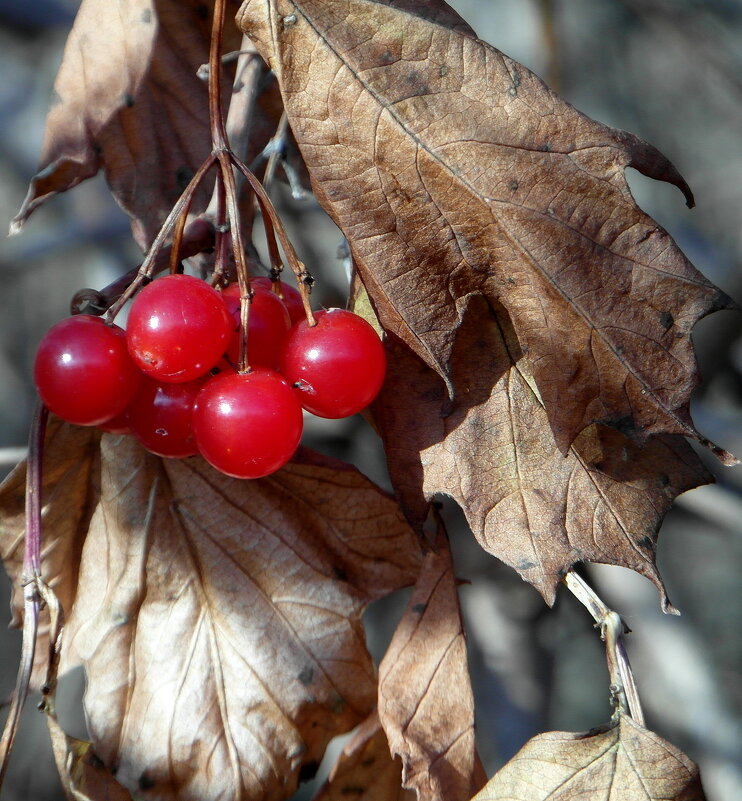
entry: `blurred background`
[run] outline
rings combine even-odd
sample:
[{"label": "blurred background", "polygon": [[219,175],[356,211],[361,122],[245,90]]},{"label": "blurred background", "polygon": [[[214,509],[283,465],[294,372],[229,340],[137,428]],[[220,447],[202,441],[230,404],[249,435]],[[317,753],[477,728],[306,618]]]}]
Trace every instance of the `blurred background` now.
[{"label": "blurred background", "polygon": [[[742,0],[449,0],[481,37],[529,67],[590,116],[648,139],[674,162],[694,190],[697,206],[689,212],[678,190],[629,171],[630,184],[639,204],[670,232],[698,269],[742,303]],[[672,601],[683,613],[680,618],[662,616],[656,591],[649,582],[620,567],[588,566],[584,575],[633,630],[627,643],[649,726],[699,762],[709,801],[742,801],[742,467],[725,469],[703,454],[718,483],[683,495],[667,518],[660,536],[658,562]],[[532,735],[549,729],[587,730],[610,717],[607,673],[601,644],[587,612],[563,590],[552,610],[510,570],[478,549],[456,507],[446,505],[458,576],[471,581],[460,592],[468,629],[480,748],[490,775]],[[36,345],[47,328],[68,313],[69,298],[81,286],[102,287],[141,261],[126,218],[110,198],[103,180],[96,178],[37,211],[20,236],[0,242],[0,464],[3,476],[22,455],[33,401],[31,366]],[[52,85],[77,4],[71,0],[0,0],[0,201],[0,226],[15,216],[36,167]],[[701,433],[738,455],[742,454],[742,314],[723,311],[699,323],[694,336],[704,380],[692,408]],[[296,202],[282,186],[275,188],[299,254],[319,278],[318,302],[341,305],[347,292],[338,232],[312,199]],[[30,702],[2,795],[2,799],[61,799],[43,719]],[[388,485],[379,441],[360,418],[324,422],[316,418],[306,443],[353,463],[382,484]],[[381,658],[405,599],[393,597],[368,610],[370,648]],[[84,679],[79,672],[64,680],[59,695],[60,717],[72,735],[85,736],[80,706]],[[0,699],[11,693],[20,649],[20,632],[0,630]],[[4,575],[0,595],[10,598]]]}]

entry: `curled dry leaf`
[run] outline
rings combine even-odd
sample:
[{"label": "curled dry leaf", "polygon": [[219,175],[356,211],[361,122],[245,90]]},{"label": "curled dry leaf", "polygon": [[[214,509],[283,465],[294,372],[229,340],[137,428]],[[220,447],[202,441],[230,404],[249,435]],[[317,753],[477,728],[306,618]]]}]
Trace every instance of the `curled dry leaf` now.
[{"label": "curled dry leaf", "polygon": [[313,801],[348,801],[349,797],[356,801],[414,801],[416,796],[412,791],[402,788],[402,764],[400,759],[391,757],[388,741],[379,721],[378,712],[374,711],[365,721],[358,726],[352,737],[344,747],[327,780],[315,797]]},{"label": "curled dry leaf", "polygon": [[[42,545],[42,578],[54,591],[63,609],[71,610],[76,592],[81,554],[90,518],[99,498],[99,448],[100,434],[96,429],[68,426],[53,418],[48,424],[42,491],[42,522],[44,534]],[[0,486],[0,556],[13,582],[12,609],[12,625],[21,627],[24,607],[22,581],[24,544],[26,461],[16,467]],[[32,684],[35,689],[44,681],[48,651],[49,617],[45,607],[41,613]],[[69,649],[63,649],[60,669],[61,673],[78,663]]]},{"label": "curled dry leaf", "polygon": [[468,669],[465,638],[448,542],[444,533],[439,532],[435,551],[426,555],[420,575],[406,610],[379,668],[378,712],[392,752],[402,758],[404,787],[416,790],[419,801],[468,801],[486,780],[475,747],[473,696]]},{"label": "curled dry leaf", "polygon": [[[600,421],[642,440],[655,433],[681,433],[707,443],[693,428],[687,404],[699,377],[689,333],[697,319],[727,303],[726,297],[691,266],[666,232],[634,204],[623,173],[628,166],[679,186],[691,203],[689,188],[668,160],[646,142],[593,121],[570,106],[521,65],[472,36],[405,10],[410,4],[387,4],[366,0],[246,0],[237,21],[277,74],[288,117],[310,172],[318,199],[343,231],[384,328],[398,336],[449,383],[449,394],[460,391],[453,380],[452,349],[471,294],[481,293],[507,310],[522,350],[530,353],[533,374],[556,442],[563,454],[583,428]],[[730,464],[734,458],[717,449],[718,456]]]},{"label": "curled dry leaf", "polygon": [[576,799],[600,799],[604,801],[705,801],[696,765],[686,755],[654,733],[643,728],[624,715],[616,726],[583,734],[552,732],[532,738],[489,782],[472,801],[572,801]]},{"label": "curled dry leaf", "polygon": [[[685,439],[675,435],[653,436],[642,447],[615,429],[597,424],[584,429],[563,456],[554,442],[547,417],[530,372],[530,359],[521,352],[506,313],[501,307],[496,314],[481,297],[471,302],[453,349],[452,376],[460,390],[452,413],[443,413],[448,404],[443,382],[400,342],[389,342],[389,379],[374,407],[374,417],[385,442],[391,477],[407,516],[419,528],[427,516],[429,500],[439,492],[457,500],[481,546],[514,568],[552,603],[560,579],[578,561],[595,561],[630,567],[654,581],[660,590],[664,609],[672,612],[655,565],[656,533],[675,496],[712,479]],[[396,388],[402,380],[409,389],[403,396]]]},{"label": "curled dry leaf", "polygon": [[[18,230],[35,208],[56,193],[68,190],[103,169],[114,197],[134,221],[134,234],[142,248],[148,246],[170,209],[211,149],[206,82],[197,77],[198,66],[208,61],[212,1],[191,0],[83,0],[69,38],[55,86],[54,102],[47,118],[45,139],[39,169],[11,229]],[[241,38],[231,25],[226,33],[226,49],[236,49]],[[194,208],[205,206],[210,193],[204,188],[197,197]],[[228,99],[229,81],[223,90]]]},{"label": "curled dry leaf", "polygon": [[[366,603],[415,580],[420,566],[419,544],[392,499],[349,466],[304,451],[280,473],[254,482],[238,481],[217,473],[200,460],[164,461],[145,453],[132,438],[103,437],[99,456],[91,454],[89,430],[75,439],[78,430],[65,425],[55,431],[46,448],[50,464],[62,463],[61,446],[70,465],[89,460],[101,477],[90,513],[75,517],[80,502],[76,484],[48,482],[44,536],[55,552],[83,553],[62,648],[81,660],[87,673],[86,713],[95,750],[120,782],[150,798],[206,801],[225,798],[280,799],[294,792],[298,780],[313,773],[330,738],[351,728],[368,714],[376,702],[376,675],[365,645],[361,616]],[[6,542],[21,538],[8,519],[1,530]],[[12,509],[12,493],[3,490],[4,508]],[[64,512],[71,514],[78,525],[66,524]]]}]

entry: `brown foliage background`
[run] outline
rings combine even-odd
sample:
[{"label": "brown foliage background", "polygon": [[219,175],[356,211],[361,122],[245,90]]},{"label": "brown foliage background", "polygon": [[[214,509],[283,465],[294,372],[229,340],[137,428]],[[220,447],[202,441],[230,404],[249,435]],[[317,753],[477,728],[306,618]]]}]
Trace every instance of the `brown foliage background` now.
[{"label": "brown foliage background", "polygon": [[[662,3],[601,2],[572,4],[557,17],[561,88],[566,97],[592,116],[643,135],[674,159],[693,188],[699,208],[688,214],[676,192],[639,182],[633,185],[643,206],[667,227],[702,270],[731,294],[740,295],[734,272],[740,261],[737,213],[742,162],[736,131],[740,90],[734,81],[741,58],[733,39],[739,22],[731,11],[737,3],[709,3],[709,10],[662,16]],[[660,542],[660,562],[672,601],[688,614],[681,622],[659,619],[656,591],[647,583],[620,570],[596,573],[603,589],[629,614],[639,661],[634,664],[653,713],[664,721],[663,733],[701,762],[712,799],[734,799],[734,772],[714,780],[712,764],[733,764],[740,706],[733,692],[742,655],[739,639],[729,636],[741,614],[737,580],[742,553],[732,534],[735,493],[714,488],[689,498],[710,498],[707,508],[673,516]],[[584,613],[564,604],[549,618],[541,618],[543,603],[515,577],[467,548],[465,532],[453,526],[457,573],[475,582],[461,591],[464,610],[470,617],[471,661],[489,766],[512,754],[528,734],[539,728],[585,729],[607,716],[601,658]],[[105,284],[108,275],[136,262],[124,221],[106,201],[101,185],[81,188],[30,224],[23,238],[4,245],[3,267],[10,279],[3,295],[2,335],[2,432],[8,445],[21,445],[25,420],[28,365],[36,342],[48,324],[65,313],[65,300],[77,286]],[[734,358],[739,322],[727,313],[702,325],[698,339],[706,384],[694,417],[701,432],[740,454],[739,436],[730,425],[738,414],[740,394]],[[546,77],[551,58],[537,11],[545,2],[453,3],[483,37]],[[12,96],[5,113],[14,116],[3,165],[9,187],[6,220],[17,208],[40,148],[30,140],[32,108]],[[51,74],[65,30],[55,31],[44,22],[13,37],[4,31],[4,59],[29,70],[20,73],[19,86],[46,60]],[[368,472],[378,472],[379,458],[372,436],[355,421],[332,430],[319,427],[311,435],[320,449],[360,463]],[[298,234],[299,250],[308,262],[334,264],[335,232],[328,225],[321,244]],[[341,298],[342,278],[331,271],[323,283],[327,303]],[[20,798],[43,797],[22,776],[7,790]],[[676,713],[667,701],[680,688],[689,702],[684,714]],[[548,721],[537,713],[540,692],[549,694]],[[320,220],[316,207],[290,209],[288,213]],[[48,94],[38,99],[36,130],[40,129]],[[378,637],[383,640],[383,614],[371,611]],[[26,742],[17,753],[35,753],[37,746]],[[722,476],[734,488],[739,470]],[[527,643],[533,633],[539,635],[540,646]],[[26,83],[29,97],[39,86]],[[670,669],[683,663],[682,675]],[[494,639],[493,630],[508,632]],[[709,130],[708,119],[720,121]]]}]

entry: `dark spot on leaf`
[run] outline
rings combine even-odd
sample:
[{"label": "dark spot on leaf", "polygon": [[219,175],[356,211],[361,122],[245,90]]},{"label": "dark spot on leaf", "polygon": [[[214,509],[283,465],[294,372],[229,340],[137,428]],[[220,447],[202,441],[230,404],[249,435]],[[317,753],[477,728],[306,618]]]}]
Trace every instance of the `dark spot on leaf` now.
[{"label": "dark spot on leaf", "polygon": [[129,108],[133,107],[135,103],[134,98],[130,93],[126,93],[123,97],[123,104]]},{"label": "dark spot on leaf", "polygon": [[426,611],[427,607],[427,603],[420,603],[416,604],[412,607],[412,611],[417,614],[422,614]]},{"label": "dark spot on leaf", "polygon": [[355,795],[359,796],[365,793],[365,788],[361,786],[355,785],[346,785],[342,787],[341,792],[342,795]]},{"label": "dark spot on leaf", "polygon": [[314,674],[314,668],[310,665],[306,665],[301,671],[298,675],[298,680],[305,686],[311,684]]},{"label": "dark spot on leaf", "polygon": [[193,170],[187,166],[181,166],[176,172],[176,180],[178,187],[181,192],[186,188],[193,176]]},{"label": "dark spot on leaf", "polygon": [[639,541],[638,541],[637,545],[642,548],[647,549],[652,549],[654,544],[653,540],[650,536],[646,536]]},{"label": "dark spot on leaf", "polygon": [[406,77],[407,82],[410,83],[415,94],[419,96],[429,94],[430,90],[428,85],[423,76],[417,70],[411,70]]},{"label": "dark spot on leaf", "polygon": [[673,325],[674,321],[673,315],[669,311],[661,312],[660,318],[660,322],[663,327],[667,330]]},{"label": "dark spot on leaf", "polygon": [[667,487],[670,483],[670,479],[668,475],[664,474],[663,474],[658,477],[658,482],[661,487]]},{"label": "dark spot on leaf", "polygon": [[447,65],[441,65],[438,71],[441,78],[445,77],[448,73],[449,69]]},{"label": "dark spot on leaf", "polygon": [[519,182],[514,179],[510,181],[509,185],[509,189],[512,191],[516,191],[519,187]]},{"label": "dark spot on leaf", "polygon": [[315,761],[311,761],[302,765],[299,771],[299,782],[305,782],[314,778],[319,768],[319,763]]},{"label": "dark spot on leaf", "polygon": [[208,5],[204,4],[200,4],[195,7],[196,14],[199,18],[205,20],[209,19],[210,14]]},{"label": "dark spot on leaf", "polygon": [[636,427],[634,419],[632,415],[628,415],[624,417],[611,421],[607,421],[607,424],[625,435],[630,436],[636,431]]},{"label": "dark spot on leaf", "polygon": [[526,559],[522,559],[517,563],[516,568],[520,571],[525,571],[530,570],[538,566],[535,561]]},{"label": "dark spot on leaf", "polygon": [[337,696],[334,701],[332,708],[332,712],[337,715],[342,714],[345,710],[347,705],[345,699],[339,696]]},{"label": "dark spot on leaf", "polygon": [[149,790],[155,785],[155,781],[144,771],[140,776],[138,780],[138,785],[141,790]]},{"label": "dark spot on leaf", "polygon": [[548,143],[544,143],[541,149],[544,152],[551,152],[552,146]]},{"label": "dark spot on leaf", "polygon": [[394,61],[394,57],[390,51],[386,51],[381,54],[379,61],[383,64],[389,64]]},{"label": "dark spot on leaf", "polygon": [[361,765],[364,767],[369,767],[375,763],[375,757],[371,756],[370,756],[363,760],[362,759]]},{"label": "dark spot on leaf", "polygon": [[141,16],[141,21],[146,24],[150,23],[152,20],[152,13],[151,9],[144,9]]},{"label": "dark spot on leaf", "polygon": [[347,572],[341,567],[336,566],[333,568],[333,572],[336,578],[341,581],[347,581],[348,579]]}]

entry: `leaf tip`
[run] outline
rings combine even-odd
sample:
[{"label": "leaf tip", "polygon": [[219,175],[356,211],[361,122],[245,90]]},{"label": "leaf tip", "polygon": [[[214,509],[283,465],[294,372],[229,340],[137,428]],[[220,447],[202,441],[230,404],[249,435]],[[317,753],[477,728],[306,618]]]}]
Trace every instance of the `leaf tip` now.
[{"label": "leaf tip", "polygon": [[733,467],[739,464],[740,460],[730,452],[722,448],[709,440],[701,437],[698,441],[704,446],[726,467]]},{"label": "leaf tip", "polygon": [[661,599],[661,608],[663,613],[668,615],[677,616],[681,616],[680,610],[675,607],[670,601],[666,594],[663,591]]},{"label": "leaf tip", "polygon": [[11,237],[19,234],[21,231],[25,222],[26,218],[20,211],[10,222],[7,236]]}]

